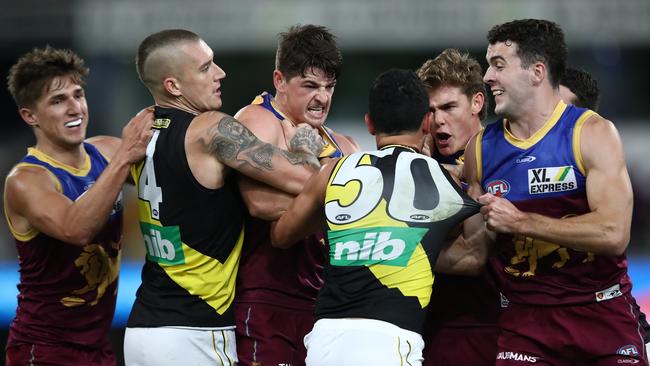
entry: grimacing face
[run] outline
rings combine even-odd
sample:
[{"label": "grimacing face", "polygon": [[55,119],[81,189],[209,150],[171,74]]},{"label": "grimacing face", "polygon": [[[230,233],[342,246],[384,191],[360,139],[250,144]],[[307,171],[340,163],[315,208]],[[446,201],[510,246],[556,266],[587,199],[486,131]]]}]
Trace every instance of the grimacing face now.
[{"label": "grimacing face", "polygon": [[288,80],[277,70],[274,73],[278,100],[282,105],[284,111],[291,120],[297,124],[302,123],[307,123],[313,127],[319,127],[324,124],[329,112],[336,82],[336,80],[327,76],[323,70],[316,68],[311,68],[306,70],[305,75],[297,75]]},{"label": "grimacing face", "polygon": [[38,141],[39,144],[47,143],[63,147],[77,146],[83,142],[86,136],[86,130],[88,122],[88,108],[83,87],[73,81],[71,76],[54,77],[46,86],[44,92],[36,102],[33,108],[20,108],[20,115],[29,124],[39,131],[40,135],[48,141]]},{"label": "grimacing face", "polygon": [[430,110],[433,114],[433,121],[431,133],[438,151],[442,156],[450,156],[461,150],[464,150],[470,138],[481,129],[480,120],[478,114],[483,106],[482,99],[477,98],[475,94],[471,100],[460,87],[448,85],[443,85],[435,89],[429,91],[429,102]]}]

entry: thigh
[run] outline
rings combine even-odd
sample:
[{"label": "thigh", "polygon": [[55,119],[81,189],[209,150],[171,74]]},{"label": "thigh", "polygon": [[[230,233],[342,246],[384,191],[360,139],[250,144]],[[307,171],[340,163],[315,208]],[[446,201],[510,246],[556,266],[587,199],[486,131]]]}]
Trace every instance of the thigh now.
[{"label": "thigh", "polygon": [[237,326],[237,351],[241,365],[244,366],[260,364],[269,366],[287,364],[295,366],[304,365],[306,354],[303,339],[313,326],[313,314],[306,312],[295,312],[266,305],[256,304],[240,304],[235,309],[235,314]]},{"label": "thigh", "polygon": [[108,340],[103,346],[97,349],[85,349],[65,346],[43,345],[32,344],[7,347],[5,359],[6,365],[11,366],[34,365],[64,366],[69,365],[104,366],[116,366],[116,361]]},{"label": "thigh", "polygon": [[358,328],[342,326],[335,321],[328,324],[319,324],[322,320],[315,324],[314,329],[305,338],[307,352],[306,365],[311,366],[354,366],[363,365],[384,366],[405,365],[422,366],[422,358],[423,340],[417,333],[405,332],[396,327],[396,331],[388,332],[383,330]]},{"label": "thigh", "polygon": [[424,359],[423,366],[455,366],[460,364],[464,364],[476,366],[493,366],[495,363],[498,332],[498,328],[491,328],[487,327],[483,328],[441,328],[434,334],[425,337]]},{"label": "thigh", "polygon": [[235,330],[199,330],[164,327],[155,328],[127,328],[125,332],[124,349],[125,365],[134,366],[195,365],[234,365],[238,361],[235,346]]}]

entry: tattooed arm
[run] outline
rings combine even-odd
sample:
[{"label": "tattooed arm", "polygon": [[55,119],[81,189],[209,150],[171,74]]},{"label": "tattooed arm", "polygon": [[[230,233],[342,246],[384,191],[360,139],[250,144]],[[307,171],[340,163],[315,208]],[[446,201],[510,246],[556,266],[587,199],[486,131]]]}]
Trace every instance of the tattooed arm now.
[{"label": "tattooed arm", "polygon": [[321,139],[316,132],[303,132],[299,134],[300,142],[295,143],[300,147],[301,151],[289,152],[267,143],[261,141],[247,128],[232,117],[219,112],[207,112],[195,118],[191,127],[195,132],[200,131],[190,143],[195,142],[200,151],[227,166],[237,170],[245,175],[288,193],[297,194],[302,190],[302,182],[306,181],[319,166],[316,156],[307,152],[311,148],[315,149]]}]

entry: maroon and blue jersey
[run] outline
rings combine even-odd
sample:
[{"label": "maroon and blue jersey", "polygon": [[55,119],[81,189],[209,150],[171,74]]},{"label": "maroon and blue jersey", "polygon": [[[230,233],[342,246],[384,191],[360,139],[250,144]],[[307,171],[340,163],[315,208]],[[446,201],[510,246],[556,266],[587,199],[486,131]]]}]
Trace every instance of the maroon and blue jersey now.
[{"label": "maroon and blue jersey", "polygon": [[[9,228],[15,238],[18,254],[20,276],[18,302],[16,316],[11,325],[7,347],[29,344],[68,345],[95,348],[105,346],[115,307],[119,268],[122,225],[122,203],[120,194],[105,225],[91,243],[82,247],[69,244],[39,232],[35,229],[23,233],[16,230],[8,219]],[[107,165],[107,161],[93,145],[85,143],[84,147],[87,154],[86,162],[81,169],[73,168],[55,160],[34,148],[28,149],[28,153],[16,166],[35,166],[44,168],[56,179],[58,190],[73,202],[93,185]]]},{"label": "maroon and blue jersey", "polygon": [[[236,303],[260,303],[278,306],[289,309],[312,311],[316,297],[323,283],[323,266],[327,250],[324,245],[323,234],[311,235],[289,249],[279,249],[272,246],[270,240],[270,223],[266,221],[249,217],[247,221],[245,238],[236,286]],[[252,104],[260,105],[272,113],[280,121],[288,118],[278,110],[272,96],[265,92],[255,98]],[[332,138],[329,142],[329,157],[337,157],[342,155],[341,150]],[[323,126],[321,134],[327,131]]]},{"label": "maroon and blue jersey", "polygon": [[[502,119],[486,127],[477,139],[477,155],[478,177],[484,191],[509,200],[520,210],[559,219],[590,213],[586,190],[586,173],[580,150],[580,131],[585,122],[596,113],[559,102],[550,118],[540,130],[525,140],[517,138],[507,130],[507,121]],[[577,304],[603,301],[628,293],[632,287],[627,272],[627,263],[625,255],[615,256],[596,255],[590,252],[571,249],[555,243],[522,235],[499,235],[497,246],[501,251],[490,259],[490,264],[497,278],[498,286],[510,302],[519,304],[542,305],[556,305]]]}]

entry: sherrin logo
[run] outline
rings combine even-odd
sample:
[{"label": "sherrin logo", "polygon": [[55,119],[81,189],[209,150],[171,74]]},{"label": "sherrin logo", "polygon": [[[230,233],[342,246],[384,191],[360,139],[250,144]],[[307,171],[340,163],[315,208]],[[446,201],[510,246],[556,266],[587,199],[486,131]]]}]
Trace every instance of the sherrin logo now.
[{"label": "sherrin logo", "polygon": [[574,170],[572,166],[565,166],[561,167],[549,167],[530,169],[528,171],[529,194],[541,194],[548,193],[569,191],[577,189],[577,182]]},{"label": "sherrin logo", "polygon": [[486,192],[487,192],[495,196],[500,197],[506,196],[507,194],[510,190],[510,184],[505,180],[496,180],[489,182],[486,186]]}]

